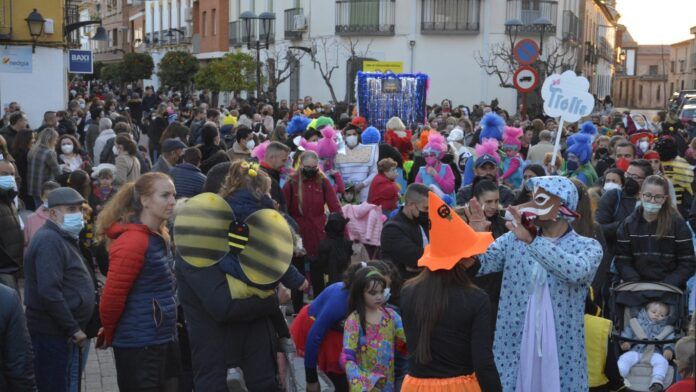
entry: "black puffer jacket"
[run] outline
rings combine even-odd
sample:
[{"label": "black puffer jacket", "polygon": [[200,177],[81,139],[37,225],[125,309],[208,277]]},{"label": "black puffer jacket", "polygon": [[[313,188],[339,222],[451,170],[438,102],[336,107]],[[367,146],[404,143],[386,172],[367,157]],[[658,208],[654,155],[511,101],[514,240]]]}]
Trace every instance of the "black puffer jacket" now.
[{"label": "black puffer jacket", "polygon": [[0,333],[0,391],[17,392],[34,391],[35,383],[33,360],[34,359],[30,336],[28,332],[20,299],[16,291],[0,284]]},{"label": "black puffer jacket", "polygon": [[657,221],[648,222],[642,217],[643,211],[642,207],[638,207],[620,226],[617,233],[617,241],[615,249],[615,264],[623,281],[650,281],[667,283],[677,287],[683,288],[687,280],[693,276],[696,265],[691,233],[685,222],[681,217],[675,216],[672,229],[668,235],[660,239],[656,238]]},{"label": "black puffer jacket", "polygon": [[14,197],[18,194],[14,191],[8,191],[0,190],[0,273],[7,274],[13,274],[18,272],[22,266],[23,260],[24,235],[20,225],[16,210],[13,204]]}]

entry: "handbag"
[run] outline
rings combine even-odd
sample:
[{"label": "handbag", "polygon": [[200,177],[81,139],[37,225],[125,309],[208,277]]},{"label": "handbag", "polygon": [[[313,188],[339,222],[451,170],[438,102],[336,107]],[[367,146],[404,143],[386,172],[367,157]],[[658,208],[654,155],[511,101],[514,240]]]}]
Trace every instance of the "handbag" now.
[{"label": "handbag", "polygon": [[[605,367],[607,358],[608,344],[612,328],[612,321],[600,316],[601,312],[601,308],[597,305],[595,314],[584,314],[585,340],[585,344],[589,387],[597,387],[607,384],[609,381],[605,374]],[[589,295],[591,302],[594,302],[594,290],[590,287]]]}]

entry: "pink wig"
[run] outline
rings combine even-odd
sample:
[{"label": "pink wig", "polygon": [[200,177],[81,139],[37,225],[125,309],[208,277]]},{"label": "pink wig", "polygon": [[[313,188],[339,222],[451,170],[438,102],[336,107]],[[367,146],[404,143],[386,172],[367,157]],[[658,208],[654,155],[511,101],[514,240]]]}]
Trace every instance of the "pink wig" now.
[{"label": "pink wig", "polygon": [[524,131],[520,128],[506,126],[504,130],[503,137],[503,146],[516,146],[518,150],[522,144],[520,138]]},{"label": "pink wig", "polygon": [[264,142],[255,147],[251,152],[251,156],[258,159],[259,162],[263,162],[265,157],[266,150],[268,146],[271,143],[268,140]]},{"label": "pink wig", "polygon": [[433,132],[431,131],[428,136],[428,142],[425,146],[423,150],[426,151],[430,151],[437,152],[440,156],[447,151],[447,145],[445,139],[442,135],[437,132]]},{"label": "pink wig", "polygon": [[335,138],[336,132],[331,126],[327,126],[321,129],[322,138],[317,142],[317,149],[316,151],[320,159],[333,159],[336,155],[338,151],[338,144]]},{"label": "pink wig", "polygon": [[496,139],[490,138],[486,138],[482,143],[475,146],[475,150],[477,157],[481,157],[485,154],[492,156],[499,164],[500,160],[500,157],[498,153],[498,143]]}]

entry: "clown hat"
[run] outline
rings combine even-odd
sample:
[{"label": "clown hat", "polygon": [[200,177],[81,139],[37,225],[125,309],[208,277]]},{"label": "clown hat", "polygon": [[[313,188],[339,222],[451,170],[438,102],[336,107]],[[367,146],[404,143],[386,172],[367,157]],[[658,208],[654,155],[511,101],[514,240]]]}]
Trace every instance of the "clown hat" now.
[{"label": "clown hat", "polygon": [[429,192],[430,243],[425,248],[423,255],[418,262],[418,266],[427,268],[432,271],[441,270],[450,270],[462,259],[485,253],[494,240],[491,232],[476,232],[441,199],[434,192]]}]

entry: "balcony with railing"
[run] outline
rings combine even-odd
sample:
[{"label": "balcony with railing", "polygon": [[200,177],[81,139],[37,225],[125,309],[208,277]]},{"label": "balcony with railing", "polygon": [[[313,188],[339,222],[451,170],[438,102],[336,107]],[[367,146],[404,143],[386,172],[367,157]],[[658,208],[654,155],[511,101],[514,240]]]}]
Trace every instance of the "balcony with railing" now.
[{"label": "balcony with railing", "polygon": [[569,10],[563,10],[563,16],[562,39],[566,41],[570,41],[577,42],[580,37],[580,23],[578,18],[573,11]]},{"label": "balcony with railing", "polygon": [[242,45],[240,21],[234,21],[229,23],[229,42],[230,46],[234,47],[238,47]]},{"label": "balcony with railing", "polygon": [[598,53],[599,57],[604,58],[607,62],[613,63],[614,59],[614,55],[613,50],[608,40],[604,37],[599,37]]},{"label": "balcony with railing", "polygon": [[336,5],[335,34],[344,36],[353,35],[395,35],[395,0],[336,0]]},{"label": "balcony with railing", "polygon": [[[291,9],[286,9],[284,12],[284,20],[285,24],[284,37],[287,40],[302,40],[302,33],[304,26],[298,26],[299,20],[304,19],[303,8],[293,8]],[[296,19],[298,21],[296,24]]]},{"label": "balcony with railing", "polygon": [[534,23],[541,18],[548,19],[552,24],[545,27],[545,33],[555,33],[557,28],[557,20],[558,2],[551,0],[507,0],[506,20],[516,19],[520,20],[523,25],[519,27],[518,32],[523,33],[535,33],[540,32],[543,27]]},{"label": "balcony with railing", "polygon": [[[79,5],[76,1],[72,1],[68,0],[65,4],[64,11],[64,26],[67,26],[71,24],[76,23],[80,21],[79,9]],[[73,47],[79,47],[81,43],[80,40],[80,29],[76,29],[68,34],[65,38],[68,46]]]},{"label": "balcony with railing", "polygon": [[423,0],[422,6],[421,33],[426,34],[476,34],[479,30],[481,0]]}]

